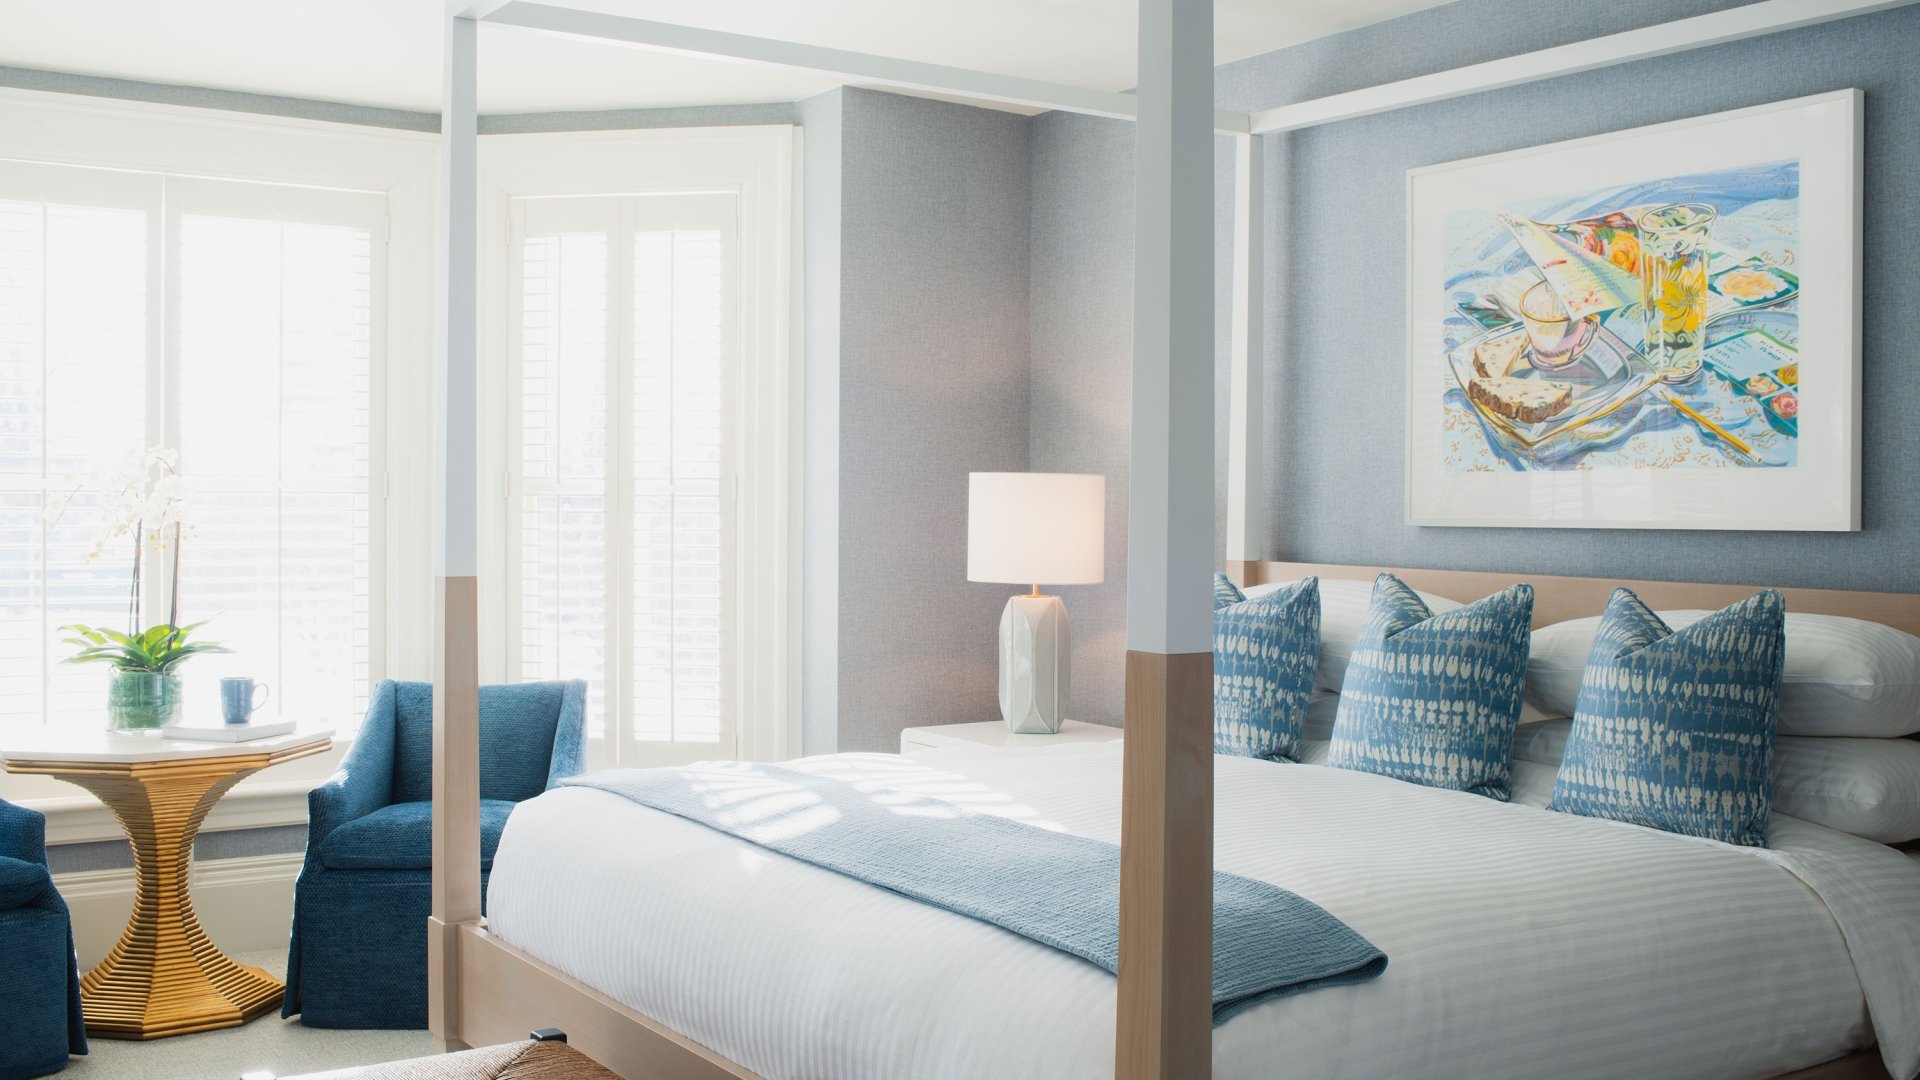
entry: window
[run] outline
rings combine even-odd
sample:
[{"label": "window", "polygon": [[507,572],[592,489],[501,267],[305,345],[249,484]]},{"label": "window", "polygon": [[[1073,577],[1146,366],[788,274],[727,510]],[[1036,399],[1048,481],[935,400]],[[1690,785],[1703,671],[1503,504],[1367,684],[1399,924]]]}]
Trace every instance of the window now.
[{"label": "window", "polygon": [[736,754],[734,617],[740,602],[734,571],[739,424],[735,403],[742,367],[736,336],[734,196],[715,195],[516,199],[512,260],[517,291],[512,332],[510,514],[517,518],[509,548],[510,678],[586,678],[593,734],[619,763],[651,763]]},{"label": "window", "polygon": [[[373,628],[379,601],[374,490],[380,451],[374,396],[384,265],[384,196],[46,165],[0,163],[0,726],[101,723],[106,670],[66,665],[60,625],[79,622],[122,628],[130,623],[131,539],[89,561],[92,494],[84,478],[146,445],[174,449],[189,490],[191,532],[182,546],[178,587],[182,622],[212,620],[202,634],[235,652],[197,658],[183,667],[189,716],[215,716],[219,677],[245,673],[270,684],[288,716],[319,717],[348,728],[357,720],[378,667]],[[150,559],[143,575],[143,623],[166,620],[172,558]],[[47,514],[77,492],[56,521]]]}]

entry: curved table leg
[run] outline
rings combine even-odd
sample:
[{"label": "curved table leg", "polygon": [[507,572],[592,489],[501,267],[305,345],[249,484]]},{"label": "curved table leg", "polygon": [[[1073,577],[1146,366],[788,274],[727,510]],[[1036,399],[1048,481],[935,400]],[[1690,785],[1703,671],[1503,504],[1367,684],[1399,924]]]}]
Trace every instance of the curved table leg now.
[{"label": "curved table leg", "polygon": [[236,782],[270,763],[264,755],[128,765],[112,769],[78,766],[55,774],[94,793],[119,819],[132,845],[136,874],[136,896],[131,918],[112,952],[82,978],[83,1009],[88,1034],[107,1038],[149,1039],[241,1025],[278,1007],[284,985],[260,968],[239,964],[225,955],[202,930],[191,903],[190,874],[194,839],[209,810]]}]

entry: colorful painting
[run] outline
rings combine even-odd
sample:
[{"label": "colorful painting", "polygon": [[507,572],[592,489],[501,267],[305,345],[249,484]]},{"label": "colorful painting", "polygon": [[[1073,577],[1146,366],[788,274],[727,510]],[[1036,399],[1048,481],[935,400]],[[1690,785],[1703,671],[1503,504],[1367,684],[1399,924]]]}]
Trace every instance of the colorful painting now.
[{"label": "colorful painting", "polygon": [[[1828,529],[1856,514],[1818,499],[1802,507],[1742,505],[1749,491],[1794,499],[1815,472],[1821,484],[1857,485],[1852,456],[1830,453],[1837,440],[1853,440],[1857,333],[1851,319],[1832,316],[1856,294],[1855,263],[1846,248],[1858,210],[1852,181],[1858,143],[1819,129],[1855,101],[1848,93],[1773,106],[1419,170],[1410,176],[1409,477],[1473,497],[1506,489],[1507,500],[1484,500],[1493,523],[1460,513],[1475,501],[1452,498],[1429,523]],[[1790,108],[1804,114],[1798,124],[1772,124],[1754,114]],[[1409,490],[1410,517],[1420,523],[1421,497]],[[1542,520],[1512,520],[1523,506]]]},{"label": "colorful painting", "polygon": [[1448,470],[1792,467],[1797,459],[1799,162],[1783,161],[1707,174],[1671,178],[1448,214],[1446,292],[1455,311],[1445,330],[1450,384],[1443,391],[1442,457]]}]

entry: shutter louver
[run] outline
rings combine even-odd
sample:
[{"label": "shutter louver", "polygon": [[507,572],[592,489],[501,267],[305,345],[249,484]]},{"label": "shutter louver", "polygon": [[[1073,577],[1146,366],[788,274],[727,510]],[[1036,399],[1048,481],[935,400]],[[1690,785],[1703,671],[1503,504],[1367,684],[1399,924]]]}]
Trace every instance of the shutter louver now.
[{"label": "shutter louver", "polygon": [[[89,562],[94,496],[67,497],[93,470],[112,464],[144,442],[146,421],[148,285],[147,215],[137,209],[0,201],[0,725],[98,723],[104,698],[105,669],[60,664],[71,651],[57,627],[74,622],[126,625],[132,541]],[[58,524],[47,521],[46,510],[67,504]]]}]

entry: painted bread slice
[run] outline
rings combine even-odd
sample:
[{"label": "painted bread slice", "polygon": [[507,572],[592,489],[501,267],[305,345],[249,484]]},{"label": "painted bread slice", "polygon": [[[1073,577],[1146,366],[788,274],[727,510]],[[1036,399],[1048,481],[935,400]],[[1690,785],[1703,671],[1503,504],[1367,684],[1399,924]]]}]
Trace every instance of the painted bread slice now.
[{"label": "painted bread slice", "polygon": [[1484,342],[1475,347],[1472,360],[1475,373],[1482,378],[1499,378],[1508,376],[1518,363],[1527,346],[1528,339],[1525,333],[1516,332],[1499,339]]},{"label": "painted bread slice", "polygon": [[1507,377],[1484,377],[1471,380],[1468,389],[1469,398],[1497,414],[1522,423],[1535,423],[1551,418],[1568,408],[1572,400],[1572,388],[1569,384],[1538,379],[1523,379]]}]

